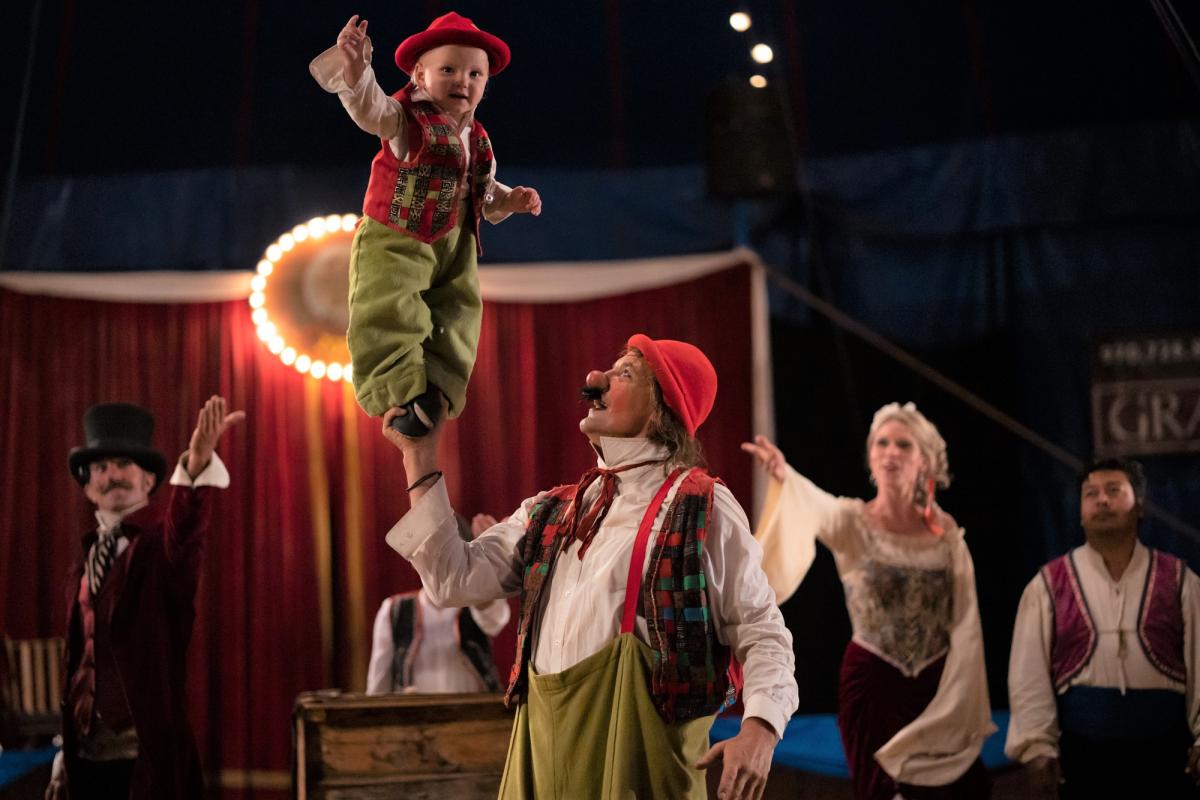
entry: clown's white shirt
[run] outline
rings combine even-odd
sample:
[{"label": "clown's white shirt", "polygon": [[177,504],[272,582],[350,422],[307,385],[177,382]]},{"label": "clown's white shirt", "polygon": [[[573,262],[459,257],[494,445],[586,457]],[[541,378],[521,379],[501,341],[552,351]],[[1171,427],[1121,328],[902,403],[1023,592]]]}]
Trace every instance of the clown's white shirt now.
[{"label": "clown's white shirt", "polygon": [[[709,605],[719,641],[729,645],[744,669],[744,714],[764,719],[780,736],[798,703],[791,638],[761,568],[762,551],[751,535],[744,512],[725,486],[718,484],[714,490],[713,518],[709,522],[703,557]],[[578,542],[573,542],[559,555],[534,625],[532,666],[541,674],[557,673],[574,665],[608,645],[619,633],[634,537],[650,501],[668,475],[660,463],[618,473],[618,495],[581,561]],[[431,597],[440,605],[472,605],[521,592],[524,569],[519,550],[536,497],[526,500],[512,515],[469,543],[460,539],[443,480],[437,482],[387,534],[387,544],[413,563]],[[667,457],[666,449],[645,439],[603,438],[598,465],[608,469]],[[683,476],[674,483],[655,519],[654,530],[659,530]],[[601,490],[597,479],[585,494],[584,507],[590,506]],[[648,639],[645,620],[639,616],[635,633],[645,643]],[[643,579],[652,548],[647,548]]]}]

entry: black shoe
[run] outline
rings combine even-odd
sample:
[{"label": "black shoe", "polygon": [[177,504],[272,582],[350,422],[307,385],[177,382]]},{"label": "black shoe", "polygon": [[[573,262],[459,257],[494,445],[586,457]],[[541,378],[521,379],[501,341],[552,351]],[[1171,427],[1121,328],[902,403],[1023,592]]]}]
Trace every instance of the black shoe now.
[{"label": "black shoe", "polygon": [[[440,421],[442,410],[442,394],[439,388],[428,383],[426,391],[402,405],[406,412],[404,415],[398,415],[391,420],[390,427],[409,438],[422,438]],[[422,416],[429,421],[428,425],[423,421]]]}]

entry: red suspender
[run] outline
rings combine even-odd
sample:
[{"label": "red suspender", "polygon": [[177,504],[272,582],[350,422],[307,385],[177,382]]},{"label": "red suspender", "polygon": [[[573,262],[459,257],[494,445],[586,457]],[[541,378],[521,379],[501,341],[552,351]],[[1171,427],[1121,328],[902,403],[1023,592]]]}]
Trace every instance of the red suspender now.
[{"label": "red suspender", "polygon": [[670,489],[683,470],[677,469],[671,473],[660,487],[647,509],[637,532],[631,557],[627,583],[621,633],[630,633],[634,631],[637,614],[638,599],[642,586],[642,571],[649,539],[653,523]]}]

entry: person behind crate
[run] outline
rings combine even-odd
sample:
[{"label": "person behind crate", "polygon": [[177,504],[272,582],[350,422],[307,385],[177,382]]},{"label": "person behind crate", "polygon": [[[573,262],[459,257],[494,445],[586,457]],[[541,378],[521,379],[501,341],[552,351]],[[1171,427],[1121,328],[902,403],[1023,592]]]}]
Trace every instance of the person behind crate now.
[{"label": "person behind crate", "polygon": [[[382,602],[375,619],[367,683],[367,694],[398,692],[443,693],[502,692],[491,648],[491,638],[499,634],[508,623],[511,613],[508,602],[502,599],[464,608],[444,608],[435,604],[423,588],[390,596]],[[478,514],[469,522],[456,514],[460,536],[468,542],[498,522],[490,514]]]},{"label": "person behind crate", "polygon": [[337,95],[356,125],[381,139],[381,148],[373,161],[360,222],[351,247],[348,342],[357,401],[368,414],[381,417],[393,405],[411,412],[393,418],[397,430],[410,437],[424,436],[442,412],[444,395],[449,416],[458,416],[464,407],[467,384],[476,358],[482,311],[477,272],[480,218],[496,224],[514,213],[541,214],[541,200],[535,189],[519,186],[511,189],[495,180],[496,163],[490,138],[474,115],[490,77],[508,67],[511,52],[503,40],[476,27],[470,20],[451,11],[433,21],[427,29],[405,39],[395,51],[395,62],[412,80],[389,98],[379,86],[370,63],[372,51],[365,20],[353,15],[338,35],[336,44],[312,61],[309,71],[323,88]]}]

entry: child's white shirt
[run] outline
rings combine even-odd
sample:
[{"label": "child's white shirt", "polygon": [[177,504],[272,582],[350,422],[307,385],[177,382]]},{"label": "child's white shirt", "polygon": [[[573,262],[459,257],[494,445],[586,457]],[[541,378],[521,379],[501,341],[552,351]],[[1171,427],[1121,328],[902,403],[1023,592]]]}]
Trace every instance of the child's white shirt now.
[{"label": "child's white shirt", "polygon": [[[344,69],[339,50],[336,45],[323,52],[310,63],[309,72],[323,89],[336,94],[352,120],[364,131],[387,141],[394,155],[402,161],[408,158],[408,142],[405,129],[405,114],[399,102],[384,92],[378,83],[370,63],[372,48],[368,39],[365,57],[366,63],[364,71],[356,85],[349,86],[344,77]],[[511,188],[495,180],[496,162],[493,158],[482,216],[494,225],[507,218],[512,212],[497,212],[495,207],[509,195]],[[471,150],[469,138],[474,117],[472,112],[464,118],[459,134],[470,167]],[[428,94],[418,88],[411,93],[414,100],[429,100]]]}]

